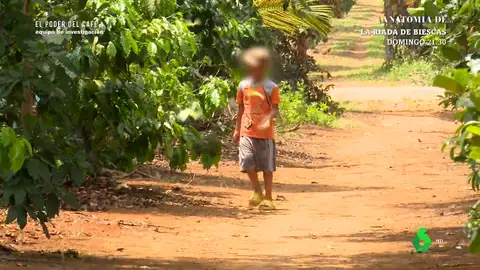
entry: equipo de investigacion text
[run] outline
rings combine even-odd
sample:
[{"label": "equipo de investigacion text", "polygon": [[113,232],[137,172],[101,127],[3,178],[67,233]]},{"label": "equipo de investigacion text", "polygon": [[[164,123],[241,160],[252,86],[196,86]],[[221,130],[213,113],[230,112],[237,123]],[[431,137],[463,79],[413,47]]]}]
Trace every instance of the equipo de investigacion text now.
[{"label": "equipo de investigacion text", "polygon": [[65,30],[60,29],[56,30],[39,30],[35,31],[36,34],[45,35],[55,35],[53,34],[62,35],[66,34],[69,35],[100,35],[104,34],[104,31],[102,30],[86,30],[82,29],[78,30]]}]

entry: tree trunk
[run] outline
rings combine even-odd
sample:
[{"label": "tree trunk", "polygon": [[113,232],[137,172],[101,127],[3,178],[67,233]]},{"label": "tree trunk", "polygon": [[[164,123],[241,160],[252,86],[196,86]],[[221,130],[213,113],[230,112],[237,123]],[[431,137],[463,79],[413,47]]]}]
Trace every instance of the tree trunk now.
[{"label": "tree trunk", "polygon": [[308,33],[304,32],[299,34],[298,33],[295,43],[298,55],[303,58],[307,57],[308,44],[308,40],[309,36]]},{"label": "tree trunk", "polygon": [[[388,19],[395,16],[396,4],[396,0],[384,0],[384,15],[386,19],[384,21],[384,27],[386,30],[391,29],[395,29],[395,24],[391,23]],[[385,65],[390,66],[392,61],[395,57],[395,49],[391,42],[389,42],[395,39],[395,35],[385,35],[384,37],[385,55]]]},{"label": "tree trunk", "polygon": [[[399,16],[409,16],[407,9],[409,6],[414,7],[418,7],[420,0],[384,0],[384,15],[386,19],[384,22],[385,29],[397,30],[398,35],[390,34],[392,35],[385,35],[384,43],[385,45],[385,63],[387,67],[390,66],[392,61],[397,57],[412,56],[418,54],[422,47],[414,44],[402,46],[406,48],[407,55],[398,55],[400,47],[392,44],[392,41],[401,39],[402,40],[416,40],[421,39],[420,35],[414,33],[414,29],[420,29],[424,27],[421,23],[412,23],[398,24],[391,22],[390,18],[395,18]],[[410,30],[410,34],[402,34],[400,30]]]}]

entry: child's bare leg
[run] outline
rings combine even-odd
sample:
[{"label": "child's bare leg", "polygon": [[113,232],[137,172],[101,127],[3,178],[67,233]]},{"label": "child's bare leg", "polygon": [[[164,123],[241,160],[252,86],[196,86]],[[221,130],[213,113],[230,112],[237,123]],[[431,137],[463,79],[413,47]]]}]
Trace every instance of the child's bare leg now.
[{"label": "child's bare leg", "polygon": [[272,200],[272,195],[273,177],[273,172],[264,172],[263,174],[265,186],[265,199],[268,200]]},{"label": "child's bare leg", "polygon": [[254,170],[250,170],[246,172],[248,173],[247,174],[254,190],[256,192],[259,194],[262,194],[262,189],[259,181],[257,172]]}]

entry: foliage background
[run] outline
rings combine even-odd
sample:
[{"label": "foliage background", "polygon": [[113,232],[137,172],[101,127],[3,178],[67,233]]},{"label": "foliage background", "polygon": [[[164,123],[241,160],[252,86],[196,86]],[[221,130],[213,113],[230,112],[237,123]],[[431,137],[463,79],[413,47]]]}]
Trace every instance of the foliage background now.
[{"label": "foliage background", "polygon": [[[308,99],[325,114],[337,109],[324,90],[305,76],[313,68],[311,60],[303,54],[302,44],[314,33],[324,36],[330,31],[328,8],[312,8],[304,5],[305,11],[301,12],[288,8],[284,11],[291,14],[293,30],[284,32],[271,21],[269,27],[264,27],[264,19],[252,0],[205,1],[195,0],[88,0],[46,1],[9,0],[0,2],[0,114],[2,118],[0,138],[0,178],[2,205],[8,208],[7,224],[16,221],[22,229],[26,226],[28,217],[39,222],[48,236],[46,222],[57,215],[63,201],[75,208],[79,205],[72,191],[83,184],[86,175],[97,177],[104,168],[131,172],[140,164],[151,161],[158,152],[167,159],[172,170],[185,169],[189,161],[198,160],[207,169],[218,165],[221,157],[222,144],[214,129],[204,123],[216,123],[241,78],[236,59],[240,50],[253,45],[264,45],[279,53],[280,68],[275,75],[278,80],[287,80],[291,86],[284,91],[297,92],[299,81],[304,81],[306,90],[299,91],[292,100]],[[35,21],[71,21],[95,21],[100,28],[88,27],[84,30],[102,30],[100,35],[40,35],[36,32]],[[35,115],[29,113],[32,109],[27,101],[35,96],[39,97]],[[303,41],[296,44],[287,41]],[[300,5],[294,0],[291,5]]]},{"label": "foliage background", "polygon": [[[436,63],[441,69],[442,74],[436,76],[432,85],[444,88],[445,93],[440,104],[447,108],[451,108],[457,111],[456,118],[462,123],[453,137],[446,142],[442,149],[449,149],[451,159],[456,162],[462,162],[468,164],[472,170],[468,180],[474,190],[479,190],[480,183],[478,162],[480,161],[480,124],[479,120],[480,104],[480,15],[480,2],[473,0],[449,1],[444,0],[434,1],[424,1],[414,12],[422,12],[430,17],[437,16],[445,16],[451,20],[448,24],[426,25],[427,27],[447,30],[447,36],[432,35],[425,38],[434,39],[447,38],[447,45],[429,48],[432,56]],[[472,241],[470,247],[470,252],[480,253],[479,218],[480,209],[477,202],[469,212],[470,221],[466,224],[466,228]]]}]

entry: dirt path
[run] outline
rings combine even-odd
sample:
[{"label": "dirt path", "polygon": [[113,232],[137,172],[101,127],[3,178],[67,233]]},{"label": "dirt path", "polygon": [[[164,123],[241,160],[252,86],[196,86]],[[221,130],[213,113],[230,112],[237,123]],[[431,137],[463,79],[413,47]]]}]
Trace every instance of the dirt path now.
[{"label": "dirt path", "polygon": [[[376,48],[383,45],[383,37],[370,35],[361,35],[361,30],[370,30],[381,27],[379,20],[383,13],[383,2],[376,0],[359,0],[345,18],[333,20],[333,30],[327,43],[321,44],[311,52],[320,67],[324,68],[331,73],[332,77],[327,83],[332,83],[339,87],[358,85],[358,82],[352,82],[351,75],[357,74],[370,73],[374,72],[375,67],[380,67],[383,62],[383,48]],[[381,82],[373,80],[363,80],[362,85],[385,85],[385,82]],[[371,40],[375,38],[379,40],[375,43]]]},{"label": "dirt path", "polygon": [[[4,245],[8,243],[22,252],[11,255],[0,253],[2,269],[17,269],[22,266],[40,269],[301,269],[422,269],[440,268],[475,269],[471,264],[480,262],[480,258],[466,254],[466,238],[461,228],[466,219],[464,210],[472,203],[473,195],[466,182],[466,168],[453,164],[446,155],[440,154],[440,145],[457,126],[444,114],[430,109],[391,110],[383,113],[379,107],[379,113],[349,113],[346,118],[356,123],[358,127],[342,130],[326,130],[313,127],[303,129],[284,138],[285,144],[280,146],[280,167],[276,175],[275,188],[278,210],[273,212],[261,212],[243,207],[250,193],[249,184],[238,171],[235,161],[226,160],[217,172],[207,173],[194,165],[187,174],[159,174],[157,179],[132,180],[127,182],[131,187],[143,187],[146,197],[174,194],[180,198],[188,198],[190,203],[162,204],[155,207],[114,207],[98,212],[64,212],[54,222],[52,240],[43,239],[39,226],[30,223],[25,233],[19,233],[13,225],[2,226]],[[433,241],[440,240],[443,244],[435,243],[427,254],[411,254],[413,248],[410,242],[420,227],[425,227]],[[65,252],[70,248],[79,253],[79,259],[71,252],[55,255],[50,252],[58,250]],[[392,100],[386,87],[380,100]],[[398,88],[406,94],[413,92],[408,88]],[[432,94],[426,91],[425,98]]]}]

